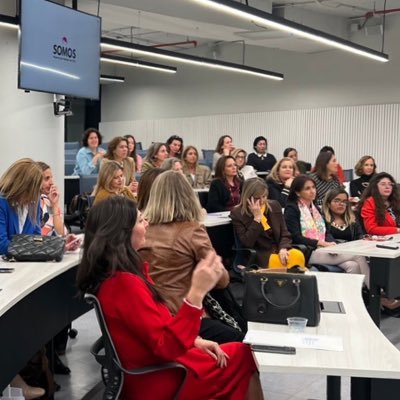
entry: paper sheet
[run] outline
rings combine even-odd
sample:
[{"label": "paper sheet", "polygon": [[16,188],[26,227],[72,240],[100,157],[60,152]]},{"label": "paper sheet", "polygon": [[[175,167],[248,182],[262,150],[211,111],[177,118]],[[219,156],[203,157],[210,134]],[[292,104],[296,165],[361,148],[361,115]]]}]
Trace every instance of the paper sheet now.
[{"label": "paper sheet", "polygon": [[245,337],[244,342],[250,344],[284,346],[290,346],[298,348],[305,348],[335,351],[343,351],[343,341],[341,337],[337,336],[318,335],[303,333],[267,332],[269,331],[253,330],[249,330]]}]

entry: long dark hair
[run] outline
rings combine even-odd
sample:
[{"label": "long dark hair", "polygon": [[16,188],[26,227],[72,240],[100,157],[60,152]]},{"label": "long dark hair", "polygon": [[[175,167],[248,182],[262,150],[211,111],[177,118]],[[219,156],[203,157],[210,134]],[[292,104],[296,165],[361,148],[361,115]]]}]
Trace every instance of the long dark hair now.
[{"label": "long dark hair", "polygon": [[[316,160],[315,167],[315,172],[318,177],[323,180],[327,180],[329,179],[327,166],[330,161],[335,155],[333,152],[329,151],[324,151],[319,153]],[[333,176],[334,180],[336,178],[337,180],[336,176]]]},{"label": "long dark hair", "polygon": [[136,166],[137,164],[136,146],[136,140],[134,136],[129,134],[125,135],[124,134],[124,138],[128,139],[126,140],[132,139],[134,144],[134,150],[131,152],[129,152],[129,140],[128,143],[128,156],[134,159],[135,163]]},{"label": "long dark hair", "polygon": [[357,207],[360,212],[366,200],[370,197],[374,199],[376,207],[376,219],[379,224],[383,224],[386,218],[385,217],[386,207],[383,199],[379,192],[378,184],[382,179],[386,178],[390,180],[393,185],[392,192],[388,199],[389,205],[394,213],[396,218],[396,222],[399,223],[400,219],[400,194],[396,182],[393,177],[389,174],[385,172],[380,172],[372,177],[369,184],[363,193],[359,203]]},{"label": "long dark hair", "polygon": [[140,277],[152,293],[156,301],[162,301],[161,297],[153,286],[147,281],[142,268],[143,263],[139,255],[131,245],[131,233],[137,219],[137,208],[134,202],[124,197],[118,196],[113,196],[93,206],[90,210],[86,224],[83,256],[77,272],[77,285],[81,293],[96,293],[103,282],[117,271],[123,271],[132,273]]}]

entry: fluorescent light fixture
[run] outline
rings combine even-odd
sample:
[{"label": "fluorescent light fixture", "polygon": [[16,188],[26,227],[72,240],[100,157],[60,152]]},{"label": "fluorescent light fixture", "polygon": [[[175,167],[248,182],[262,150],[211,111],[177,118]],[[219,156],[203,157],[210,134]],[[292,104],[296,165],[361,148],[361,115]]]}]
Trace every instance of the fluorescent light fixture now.
[{"label": "fluorescent light fixture", "polygon": [[150,69],[162,72],[171,73],[176,73],[177,68],[148,62],[136,60],[118,56],[106,55],[101,55],[101,61],[106,62],[124,65],[134,67]]},{"label": "fluorescent light fixture", "polygon": [[125,82],[125,78],[124,77],[108,75],[101,75],[100,80],[100,82],[110,82],[119,83],[123,83]]},{"label": "fluorescent light fixture", "polygon": [[101,44],[102,48],[113,50],[128,51],[135,54],[159,58],[167,60],[180,62],[218,69],[219,69],[248,74],[255,76],[277,80],[283,80],[283,74],[243,65],[222,61],[211,59],[185,54],[175,52],[126,42],[103,37],[101,40]]},{"label": "fluorescent light fixture", "polygon": [[18,19],[17,17],[13,17],[6,15],[0,14],[0,27],[5,27],[17,29],[19,28],[19,24]]},{"label": "fluorescent light fixture", "polygon": [[389,61],[388,55],[335,36],[295,22],[273,15],[269,13],[232,0],[191,0],[209,7],[241,18],[254,23],[274,29],[280,30],[301,37],[315,41],[346,51],[378,61],[385,62]]}]

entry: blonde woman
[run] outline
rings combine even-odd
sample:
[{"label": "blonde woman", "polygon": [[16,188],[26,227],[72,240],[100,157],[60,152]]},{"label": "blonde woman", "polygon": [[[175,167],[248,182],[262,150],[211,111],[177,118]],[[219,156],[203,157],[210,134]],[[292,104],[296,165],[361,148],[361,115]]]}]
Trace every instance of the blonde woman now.
[{"label": "blonde woman", "polygon": [[123,169],[124,181],[124,185],[128,186],[133,193],[137,193],[137,189],[138,183],[136,182],[135,175],[136,167],[133,158],[128,156],[129,149],[128,148],[128,139],[121,136],[119,136],[114,138],[109,142],[107,152],[104,157],[103,165],[107,161],[114,161],[118,162]]},{"label": "blonde woman", "polygon": [[160,168],[166,171],[171,170],[175,172],[178,172],[183,174],[183,168],[182,161],[178,158],[174,157],[170,157],[163,161]]},{"label": "blonde woman", "polygon": [[275,164],[270,173],[267,179],[269,194],[268,198],[271,200],[275,200],[279,202],[282,208],[286,207],[287,197],[288,197],[291,185],[296,175],[296,171],[297,167],[293,159],[288,157],[284,157]]},{"label": "blonde woman", "polygon": [[199,156],[197,148],[189,144],[184,150],[182,155],[183,167],[183,172],[190,184],[193,188],[202,189],[209,186],[211,181],[211,172],[208,166],[198,164]]},{"label": "blonde woman", "polygon": [[166,144],[157,142],[151,145],[148,150],[142,166],[142,174],[149,169],[154,168],[160,168],[163,162],[169,157]]},{"label": "blonde woman", "polygon": [[287,229],[279,203],[273,200],[267,200],[268,194],[268,188],[264,180],[257,178],[253,178],[246,181],[243,186],[242,194],[240,203],[232,210],[230,215],[235,232],[240,242],[243,246],[255,249],[257,252],[257,263],[259,267],[280,268],[285,267],[290,268],[297,265],[305,268],[305,261],[303,253],[296,249],[291,248],[292,242],[290,234]]},{"label": "blonde woman", "polygon": [[[202,214],[198,198],[184,176],[170,171],[166,171],[157,177],[151,189],[148,203],[143,216],[149,223],[144,244],[139,251],[142,258],[148,261],[150,265],[150,274],[155,283],[155,287],[164,299],[165,303],[172,313],[176,314],[181,306],[184,298],[190,287],[193,271],[198,262],[210,251],[214,251],[206,230],[201,224]],[[242,341],[243,333],[239,330],[225,324],[218,320],[209,318],[203,318],[201,323],[200,336],[221,343],[233,341]],[[226,287],[230,281],[228,273],[225,269],[222,276],[217,285],[220,289]]]},{"label": "blonde woman", "polygon": [[118,161],[109,161],[102,164],[98,178],[97,184],[95,188],[93,193],[95,197],[94,204],[107,198],[111,196],[123,196],[128,198],[132,200],[136,200],[130,189],[126,186],[124,186],[124,176],[123,169]]},{"label": "blonde woman", "polygon": [[13,236],[17,234],[41,234],[40,213],[40,194],[42,182],[42,170],[36,162],[28,158],[23,158],[13,163],[4,173],[0,179],[0,254],[6,254],[10,242]]},{"label": "blonde woman", "polygon": [[232,156],[235,160],[238,171],[238,177],[243,181],[252,178],[256,178],[257,174],[255,170],[252,166],[248,165],[246,165],[247,153],[245,150],[241,149],[236,149],[232,152]]}]

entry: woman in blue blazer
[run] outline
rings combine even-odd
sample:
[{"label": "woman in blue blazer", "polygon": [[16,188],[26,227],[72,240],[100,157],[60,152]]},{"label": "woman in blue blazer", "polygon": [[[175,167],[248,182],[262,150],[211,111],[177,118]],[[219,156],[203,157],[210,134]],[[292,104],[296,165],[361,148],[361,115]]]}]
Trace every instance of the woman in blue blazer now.
[{"label": "woman in blue blazer", "polygon": [[0,254],[6,254],[11,238],[16,234],[41,234],[40,211],[40,190],[42,182],[42,173],[41,169],[37,163],[31,159],[27,158],[23,158],[13,163],[4,173],[0,179]]}]

